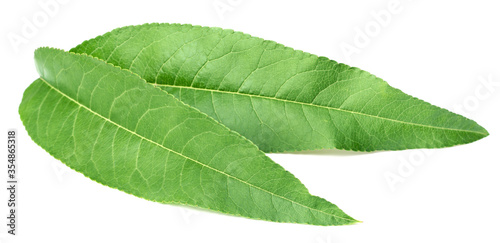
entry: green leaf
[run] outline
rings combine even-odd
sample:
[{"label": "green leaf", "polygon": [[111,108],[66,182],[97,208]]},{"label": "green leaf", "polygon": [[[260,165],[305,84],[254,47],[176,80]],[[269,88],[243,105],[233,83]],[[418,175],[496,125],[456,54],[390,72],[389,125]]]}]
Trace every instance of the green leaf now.
[{"label": "green leaf", "polygon": [[140,26],[131,26],[117,29],[75,47],[72,51],[91,55],[138,74],[148,82],[154,84],[188,104],[195,107],[251,140],[266,152],[305,150],[332,148],[361,151],[410,149],[415,148],[437,148],[473,142],[488,135],[486,130],[473,121],[410,96],[390,86],[384,81],[367,72],[321,57],[295,50],[276,43],[231,30],[176,24],[148,24]]},{"label": "green leaf", "polygon": [[311,195],[300,181],[269,158],[247,139],[223,126],[210,117],[194,108],[187,106],[172,96],[148,84],[137,75],[92,57],[42,47],[35,52],[36,67],[41,77],[30,85],[25,91],[19,112],[26,129],[33,140],[53,156],[73,169],[98,182],[145,199],[162,203],[183,204],[251,218],[280,222],[289,222],[319,225],[343,225],[357,222],[331,203],[321,198]]}]

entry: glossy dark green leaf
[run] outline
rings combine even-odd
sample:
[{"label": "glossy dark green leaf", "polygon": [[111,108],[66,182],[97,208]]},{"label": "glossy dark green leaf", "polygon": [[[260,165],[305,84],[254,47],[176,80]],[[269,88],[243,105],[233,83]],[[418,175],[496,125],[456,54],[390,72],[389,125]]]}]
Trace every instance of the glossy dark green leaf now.
[{"label": "glossy dark green leaf", "polygon": [[473,121],[410,96],[390,86],[383,80],[367,72],[321,57],[295,50],[277,43],[230,30],[178,24],[147,24],[120,28],[83,43],[71,50],[80,53],[86,53],[136,73],[150,83],[165,90],[184,102],[193,106],[253,141],[265,152],[308,150],[331,148],[361,151],[410,149],[415,148],[437,148],[473,142],[488,135],[486,130]]}]

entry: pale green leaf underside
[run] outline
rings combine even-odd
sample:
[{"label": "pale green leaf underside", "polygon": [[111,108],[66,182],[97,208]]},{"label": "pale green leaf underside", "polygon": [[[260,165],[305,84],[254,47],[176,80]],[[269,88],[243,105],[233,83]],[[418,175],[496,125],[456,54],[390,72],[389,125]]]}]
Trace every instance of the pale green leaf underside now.
[{"label": "pale green leaf underside", "polygon": [[75,47],[72,51],[91,55],[123,68],[128,69],[188,104],[193,106],[248,138],[266,152],[289,151],[333,148],[362,151],[444,147],[472,142],[488,135],[486,130],[473,121],[405,94],[399,90],[391,87],[384,81],[364,71],[327,59],[292,49],[279,44],[230,30],[178,24],[148,24],[140,26],[131,26],[117,29]]},{"label": "pale green leaf underside", "polygon": [[343,225],[357,222],[331,203],[321,198],[311,195],[300,181],[269,158],[248,140],[195,109],[184,104],[165,92],[148,84],[137,75],[113,66],[95,58],[42,47],[35,52],[36,65],[41,77],[30,85],[25,91],[19,112],[26,129],[33,140],[53,156],[75,170],[100,183],[149,200],[165,203],[185,204],[240,216],[279,222],[290,222],[319,225]]}]

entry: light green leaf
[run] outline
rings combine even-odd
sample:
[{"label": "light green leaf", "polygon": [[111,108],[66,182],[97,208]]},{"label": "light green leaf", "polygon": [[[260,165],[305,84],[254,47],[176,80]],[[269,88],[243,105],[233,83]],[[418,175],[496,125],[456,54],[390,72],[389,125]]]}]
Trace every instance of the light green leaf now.
[{"label": "light green leaf", "polygon": [[86,53],[136,73],[149,82],[172,94],[184,102],[197,108],[256,143],[264,152],[273,152],[332,148],[361,151],[384,150],[396,150],[416,148],[437,148],[473,142],[488,135],[486,130],[473,121],[410,96],[390,86],[384,81],[367,72],[321,57],[295,50],[276,43],[231,30],[174,24],[147,24],[140,26],[131,26],[117,29],[91,40],[86,41],[72,50],[79,53]]},{"label": "light green leaf", "polygon": [[331,203],[321,198],[311,195],[300,181],[269,158],[247,139],[223,126],[205,114],[180,102],[172,96],[148,84],[137,75],[92,57],[42,47],[35,52],[36,66],[41,77],[30,85],[25,91],[19,112],[26,129],[33,140],[53,156],[73,169],[98,182],[145,199],[162,203],[183,204],[251,218],[280,222],[289,222],[319,225],[343,225],[357,222]]}]

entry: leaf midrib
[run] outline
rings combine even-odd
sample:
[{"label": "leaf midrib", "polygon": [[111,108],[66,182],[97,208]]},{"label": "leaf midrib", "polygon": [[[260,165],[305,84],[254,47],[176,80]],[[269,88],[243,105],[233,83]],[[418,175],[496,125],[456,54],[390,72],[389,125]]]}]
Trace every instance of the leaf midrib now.
[{"label": "leaf midrib", "polygon": [[284,99],[259,95],[230,91],[225,91],[213,89],[200,88],[196,87],[188,86],[180,86],[165,84],[161,84],[155,83],[154,86],[167,87],[181,88],[197,90],[210,92],[214,92],[245,96],[265,99],[274,100],[287,103],[287,102],[292,103],[303,105],[311,106],[321,108],[334,110],[353,114],[370,117],[372,118],[385,120],[414,126],[419,126],[434,129],[448,130],[453,131],[469,133],[476,133],[485,136],[488,134],[481,132],[454,128],[440,127],[429,125],[411,122],[402,121],[384,117],[377,116],[359,112],[347,110],[339,108],[320,105]]},{"label": "leaf midrib", "polygon": [[40,78],[43,82],[52,89],[79,106],[87,110],[93,114],[118,127],[130,133],[135,135],[140,138],[171,152],[203,166],[216,172],[243,183],[249,186],[270,194],[271,195],[285,200],[308,209],[314,211],[315,211],[337,218],[343,219],[348,221],[357,222],[356,220],[345,218],[316,209],[310,207],[297,202],[277,194],[271,192],[260,187],[256,186],[236,177],[202,163],[198,161],[166,147],[131,130],[111,120],[92,110],[88,107],[80,103],[53,86],[41,77]]}]

